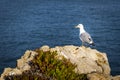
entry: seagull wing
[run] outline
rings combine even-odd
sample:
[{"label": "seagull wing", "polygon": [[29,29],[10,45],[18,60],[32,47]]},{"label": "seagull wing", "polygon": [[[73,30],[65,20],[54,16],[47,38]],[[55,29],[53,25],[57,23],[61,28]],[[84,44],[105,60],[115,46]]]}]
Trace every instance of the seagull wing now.
[{"label": "seagull wing", "polygon": [[89,44],[93,43],[93,41],[89,33],[85,32],[81,34],[80,33],[80,38],[82,42],[89,43]]}]

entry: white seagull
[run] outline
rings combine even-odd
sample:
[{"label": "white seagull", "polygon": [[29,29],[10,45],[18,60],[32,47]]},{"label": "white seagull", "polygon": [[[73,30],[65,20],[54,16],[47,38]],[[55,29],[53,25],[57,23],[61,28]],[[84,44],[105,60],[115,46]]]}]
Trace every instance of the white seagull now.
[{"label": "white seagull", "polygon": [[82,42],[82,46],[87,43],[87,44],[94,45],[93,39],[91,37],[89,33],[85,31],[83,24],[79,24],[75,27],[80,29],[79,38],[80,38]]}]

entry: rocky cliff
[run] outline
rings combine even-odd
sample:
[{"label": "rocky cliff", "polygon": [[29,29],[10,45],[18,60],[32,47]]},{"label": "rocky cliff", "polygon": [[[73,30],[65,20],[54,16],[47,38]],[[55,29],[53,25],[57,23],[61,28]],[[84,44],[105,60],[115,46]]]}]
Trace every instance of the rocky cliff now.
[{"label": "rocky cliff", "polygon": [[[49,48],[49,46],[44,46],[39,49],[40,50],[44,51],[42,52],[47,52],[47,51],[51,52],[55,52],[57,53],[56,58],[60,60],[64,59],[63,58],[63,57],[68,60],[73,64],[77,66],[75,68],[74,71],[75,73],[80,74],[84,74],[88,75],[86,76],[88,80],[120,80],[120,76],[116,76],[114,77],[110,75],[110,71],[111,71],[109,64],[108,59],[106,54],[98,51],[95,49],[94,49],[83,47],[76,46],[70,45],[66,46],[57,46],[54,48]],[[36,58],[37,55],[38,57],[39,53],[35,51],[27,50],[23,56],[19,59],[17,60],[17,64],[16,68],[5,68],[3,74],[2,72],[1,77],[0,79],[2,80],[9,79],[7,80],[12,80],[14,79],[9,76],[23,75],[23,73],[28,72],[35,71],[37,71],[32,68],[39,69],[35,67],[35,66],[32,62],[33,59],[37,59]],[[46,80],[49,78],[44,77],[44,80]],[[52,79],[55,80],[53,79],[55,78],[50,78],[48,79]],[[35,79],[38,80],[38,79],[39,78]],[[34,65],[34,67],[32,66],[33,65]],[[41,75],[43,76],[42,73]],[[56,80],[57,78],[55,79]]]}]

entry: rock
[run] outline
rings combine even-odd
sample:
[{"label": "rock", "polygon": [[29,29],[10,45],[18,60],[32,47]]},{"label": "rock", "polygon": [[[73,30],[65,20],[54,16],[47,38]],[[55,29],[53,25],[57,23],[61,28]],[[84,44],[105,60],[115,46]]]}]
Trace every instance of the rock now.
[{"label": "rock", "polygon": [[101,74],[99,73],[92,73],[87,75],[88,79],[89,80],[111,80],[110,77],[111,76]]},{"label": "rock", "polygon": [[56,52],[60,55],[63,55],[65,58],[70,59],[71,62],[77,65],[76,72],[80,73],[80,74],[84,73],[85,74],[95,72],[106,74],[110,75],[108,74],[110,74],[110,69],[107,57],[105,53],[102,53],[94,49],[84,47],[80,47],[71,45],[72,46],[57,47],[51,49],[51,51],[58,51]]},{"label": "rock", "polygon": [[36,55],[37,55],[39,54],[33,51],[27,50],[24,55],[23,57],[22,55],[21,59],[18,59],[17,62],[17,68],[23,71],[26,70],[30,70],[31,66],[29,64],[31,60],[33,60]]},{"label": "rock", "polygon": [[28,70],[30,70],[31,66],[29,64],[31,60],[33,60],[36,55],[37,55],[39,54],[34,51],[27,50],[23,56],[20,58],[22,59],[18,59],[17,62],[17,68],[23,71]]},{"label": "rock", "polygon": [[[108,56],[104,53],[100,52],[95,49],[87,48],[82,46],[82,47],[70,45],[66,46],[57,46],[54,48],[49,48],[49,46],[44,46],[39,49],[45,51],[43,52],[49,51],[54,52],[52,51],[57,51],[58,55],[57,56],[58,59],[62,59],[63,55],[66,59],[68,59],[74,64],[78,66],[75,68],[75,72],[81,74],[87,74],[88,79],[91,80],[120,80],[120,76],[111,77],[110,72],[111,71],[107,57]],[[16,75],[23,75],[21,74],[25,71],[29,71],[31,70],[31,66],[32,66],[31,62],[38,54],[37,52],[29,50],[27,50],[23,56],[22,55],[21,59],[18,59],[17,62],[17,67],[15,68],[5,68],[5,69],[1,76],[1,80],[5,80],[4,79],[5,76]]]},{"label": "rock", "polygon": [[17,62],[17,67],[15,68],[5,68],[3,74],[2,72],[1,79],[0,80],[4,80],[5,75],[6,76],[17,75],[22,75],[22,72],[26,71],[31,69],[31,65],[30,64],[31,60],[35,59],[33,58],[39,53],[34,52],[36,51],[27,50],[23,56],[22,55],[21,59],[18,59]]},{"label": "rock", "polygon": [[49,46],[45,45],[40,48],[40,49],[44,51],[44,52],[49,51]]},{"label": "rock", "polygon": [[120,80],[120,75],[118,75],[113,77],[112,76],[112,80]]},{"label": "rock", "polygon": [[20,70],[16,68],[12,69],[13,68],[6,68],[5,67],[4,72],[1,76],[0,80],[4,80],[4,77],[8,76],[9,74],[9,76],[16,75],[21,75],[22,74],[21,70]]}]

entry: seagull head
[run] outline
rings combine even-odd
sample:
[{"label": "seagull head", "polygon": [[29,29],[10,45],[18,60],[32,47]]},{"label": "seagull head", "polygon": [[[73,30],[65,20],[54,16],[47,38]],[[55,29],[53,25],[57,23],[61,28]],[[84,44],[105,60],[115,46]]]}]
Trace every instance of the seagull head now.
[{"label": "seagull head", "polygon": [[83,27],[84,29],[83,24],[78,24],[78,25],[74,27],[77,28],[83,29]]}]

